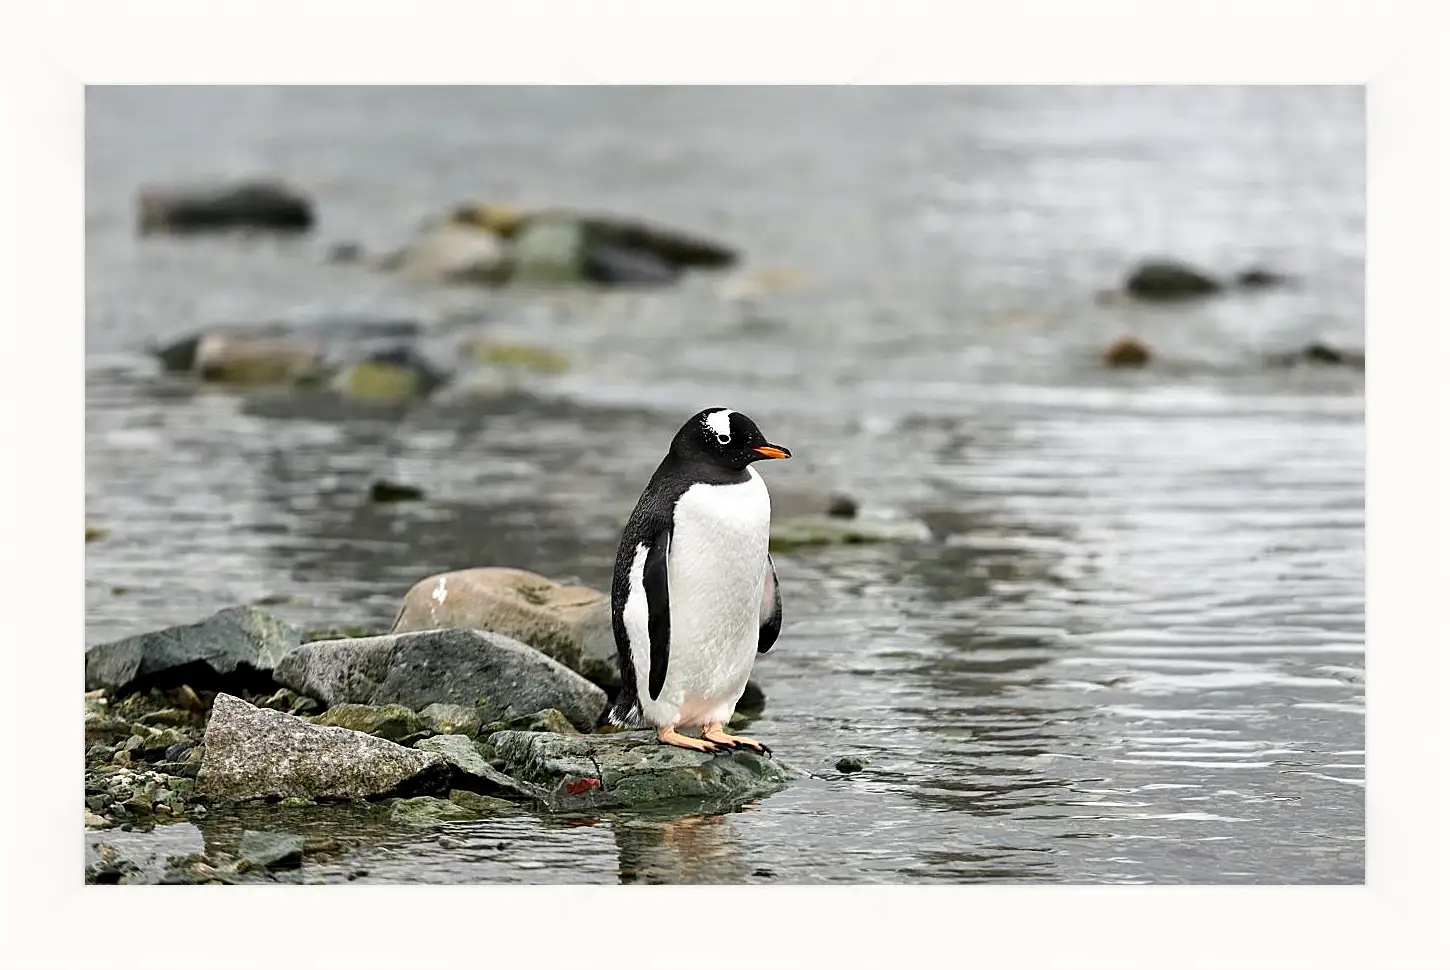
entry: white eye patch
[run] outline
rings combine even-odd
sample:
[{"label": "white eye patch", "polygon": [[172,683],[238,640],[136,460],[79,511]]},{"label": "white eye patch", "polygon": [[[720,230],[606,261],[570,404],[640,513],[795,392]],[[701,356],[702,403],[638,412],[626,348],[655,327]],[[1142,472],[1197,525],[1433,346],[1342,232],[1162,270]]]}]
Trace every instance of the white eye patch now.
[{"label": "white eye patch", "polygon": [[722,445],[728,445],[731,441],[733,437],[729,434],[717,434],[716,437],[717,442]]},{"label": "white eye patch", "polygon": [[725,409],[708,414],[705,418],[705,424],[719,439],[723,437],[726,441],[721,441],[722,444],[727,442],[732,432],[730,416],[735,412]]}]

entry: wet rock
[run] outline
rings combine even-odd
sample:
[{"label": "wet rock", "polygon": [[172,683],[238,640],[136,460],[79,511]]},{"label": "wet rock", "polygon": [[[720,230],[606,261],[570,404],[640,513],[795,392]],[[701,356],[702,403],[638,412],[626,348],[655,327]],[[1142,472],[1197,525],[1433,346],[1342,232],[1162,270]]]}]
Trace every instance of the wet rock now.
[{"label": "wet rock", "polygon": [[1253,267],[1236,273],[1234,281],[1237,286],[1244,289],[1261,289],[1281,287],[1285,286],[1292,282],[1292,277],[1261,267]]},{"label": "wet rock", "polygon": [[772,518],[778,522],[798,518],[818,518],[853,519],[857,517],[860,504],[850,495],[840,492],[821,492],[783,488],[771,490]]},{"label": "wet rock", "polygon": [[400,250],[384,258],[379,264],[381,269],[394,272],[410,280],[421,282],[497,285],[505,281],[508,274],[508,266],[505,260],[505,244],[494,232],[465,220],[450,218],[427,222],[409,243]]},{"label": "wet rock", "polygon": [[197,779],[197,793],[218,801],[240,801],[259,798],[357,799],[439,790],[447,783],[448,765],[437,754],[409,749],[385,740],[343,728],[310,724],[291,715],[258,708],[223,692],[216,697],[204,740],[205,753]]},{"label": "wet rock", "polygon": [[[496,632],[526,644],[606,688],[620,684],[607,594],[587,587],[562,585],[530,571],[508,568],[476,568],[432,576],[414,585],[406,595],[393,627],[394,633],[459,627]],[[556,705],[542,704],[524,713]]]},{"label": "wet rock", "polygon": [[441,629],[350,640],[324,641],[305,645],[287,657],[273,674],[279,682],[333,705],[345,703],[400,704],[414,711],[433,703],[473,704],[483,721],[503,720],[551,707],[562,711],[577,728],[588,729],[597,719],[607,701],[602,689],[538,651],[501,634],[471,629]]},{"label": "wet rock", "polygon": [[104,538],[109,535],[109,530],[103,527],[89,524],[85,525],[85,541],[88,543]]},{"label": "wet rock", "polygon": [[270,869],[294,869],[300,867],[303,858],[304,846],[304,836],[291,833],[247,830],[242,833],[237,855],[254,867]]},{"label": "wet rock", "polygon": [[543,803],[547,801],[547,792],[543,788],[511,777],[489,763],[483,749],[475,742],[460,735],[440,735],[418,742],[417,750],[434,753],[445,759],[451,768],[452,788],[484,793],[510,799]]},{"label": "wet rock", "polygon": [[345,728],[407,745],[428,735],[428,729],[418,714],[403,706],[394,704],[383,706],[345,703],[330,707],[326,712],[308,719],[311,723]]},{"label": "wet rock", "polygon": [[[301,336],[251,336],[240,334],[208,333],[198,338],[190,370],[205,382],[245,386],[292,385],[305,382],[320,375],[324,371],[325,349],[321,343]],[[179,359],[171,348],[172,360]]]},{"label": "wet rock", "polygon": [[333,391],[348,399],[376,403],[398,403],[425,398],[448,382],[449,376],[436,368],[416,348],[402,346],[376,351],[342,369],[329,383]]},{"label": "wet rock", "polygon": [[301,642],[296,629],[253,607],[232,607],[198,623],[173,627],[87,648],[85,656],[85,686],[88,690],[104,688],[114,696],[140,691],[154,686],[167,687],[188,684],[197,689],[272,689],[270,670]]},{"label": "wet rock", "polygon": [[661,745],[650,732],[572,737],[533,732],[500,732],[484,742],[487,753],[502,760],[504,771],[514,778],[547,790],[546,806],[555,811],[644,806],[678,801],[721,810],[777,790],[803,774],[777,760],[741,750],[722,754],[707,754]]},{"label": "wet rock", "polygon": [[822,516],[803,516],[772,523],[770,546],[772,552],[783,553],[811,547],[887,543],[909,543],[927,541],[931,538],[930,530],[921,522],[914,520],[841,519]]},{"label": "wet rock", "polygon": [[426,728],[436,734],[461,735],[471,738],[478,734],[482,726],[482,720],[475,708],[454,704],[445,704],[435,703],[427,706],[419,713],[422,721]]},{"label": "wet rock", "polygon": [[569,369],[570,361],[565,355],[540,347],[503,342],[480,336],[471,336],[462,341],[461,350],[469,359],[486,364],[513,369],[552,374],[563,373]]},{"label": "wet rock", "polygon": [[517,807],[514,803],[503,799],[486,796],[467,790],[455,790],[450,792],[448,797],[450,801],[475,815],[491,814],[501,811],[513,809]]},{"label": "wet rock", "polygon": [[88,832],[85,836],[86,883],[156,884],[164,881],[169,871],[201,856],[204,851],[204,841],[201,831],[190,823],[160,825],[150,832],[133,834],[115,829]]},{"label": "wet rock", "polygon": [[330,245],[325,256],[326,262],[343,264],[360,262],[364,257],[365,253],[362,245],[354,241],[340,241]]},{"label": "wet rock", "polygon": [[452,216],[453,222],[487,230],[506,242],[504,261],[509,282],[560,283],[587,281],[604,285],[658,285],[674,282],[685,269],[718,269],[735,265],[740,255],[727,246],[657,224],[600,213],[582,213],[557,208],[524,213],[507,206],[470,204],[459,207]]},{"label": "wet rock", "polygon": [[1221,292],[1224,286],[1221,282],[1184,263],[1168,260],[1150,260],[1141,263],[1128,275],[1124,288],[1127,293],[1138,299],[1146,301],[1174,301],[1203,297]]},{"label": "wet rock", "polygon": [[184,234],[243,229],[293,233],[308,231],[314,224],[313,206],[310,200],[300,192],[278,181],[260,180],[240,182],[233,185],[157,187],[142,188],[138,196],[138,228],[141,234],[163,233]]},{"label": "wet rock", "polygon": [[835,765],[836,769],[843,773],[853,773],[862,771],[869,763],[868,759],[858,756],[844,756],[837,761]]},{"label": "wet rock", "polygon": [[390,803],[389,819],[393,824],[418,827],[433,827],[447,822],[467,820],[495,812],[503,808],[513,808],[510,803],[465,792],[469,796],[461,799],[429,797],[398,799]]},{"label": "wet rock", "polygon": [[102,829],[111,827],[112,823],[107,819],[96,814],[89,809],[85,812],[84,819],[84,824],[86,829]]},{"label": "wet rock", "polygon": [[322,707],[315,699],[301,695],[287,688],[281,688],[272,694],[256,701],[256,706],[301,716],[316,714]]},{"label": "wet rock", "polygon": [[426,497],[423,490],[415,486],[391,482],[384,480],[376,480],[370,485],[369,494],[370,500],[376,503],[392,503],[422,500]]},{"label": "wet rock", "polygon": [[1269,367],[1292,368],[1302,365],[1339,366],[1362,370],[1365,366],[1365,355],[1363,350],[1354,350],[1337,348],[1325,343],[1315,342],[1297,351],[1272,355],[1268,359]]},{"label": "wet rock", "polygon": [[1151,352],[1147,345],[1134,336],[1125,336],[1117,339],[1104,351],[1102,358],[1104,365],[1111,368],[1137,368],[1147,365],[1151,360]]},{"label": "wet rock", "polygon": [[765,710],[766,697],[761,687],[754,681],[748,681],[740,699],[736,705],[736,713],[754,717],[759,716]]}]

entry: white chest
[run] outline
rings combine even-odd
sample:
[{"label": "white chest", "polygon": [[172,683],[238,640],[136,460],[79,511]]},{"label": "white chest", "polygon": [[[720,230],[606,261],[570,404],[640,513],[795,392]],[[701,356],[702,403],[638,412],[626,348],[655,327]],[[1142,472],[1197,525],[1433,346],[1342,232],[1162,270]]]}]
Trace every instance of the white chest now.
[{"label": "white chest", "polygon": [[747,642],[753,645],[758,636],[759,606],[763,594],[770,525],[770,498],[764,482],[752,468],[749,480],[736,485],[693,485],[677,502],[669,560],[669,579],[672,623],[680,633],[679,646],[689,652],[702,649],[713,652]]}]

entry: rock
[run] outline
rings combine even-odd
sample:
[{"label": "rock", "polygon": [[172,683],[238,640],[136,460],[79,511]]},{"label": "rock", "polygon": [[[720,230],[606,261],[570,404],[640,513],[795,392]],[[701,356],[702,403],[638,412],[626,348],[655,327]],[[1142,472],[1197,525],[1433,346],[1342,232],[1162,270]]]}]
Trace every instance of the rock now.
[{"label": "rock", "polygon": [[329,707],[325,713],[307,719],[313,724],[341,727],[404,744],[421,739],[428,734],[426,726],[418,714],[400,705],[375,706],[345,703]]},{"label": "rock", "polygon": [[482,227],[454,219],[427,222],[404,248],[384,258],[378,266],[417,282],[495,284],[504,283],[509,273],[505,255],[505,245],[496,234]]},{"label": "rock", "polygon": [[332,263],[353,263],[361,261],[365,255],[364,246],[354,241],[340,241],[329,246],[325,256],[326,261]]},{"label": "rock", "polygon": [[433,827],[447,822],[468,820],[498,811],[499,807],[512,808],[510,803],[468,793],[464,793],[472,797],[456,800],[452,798],[420,797],[396,800],[390,803],[389,819],[393,824],[421,827]]},{"label": "rock", "polygon": [[545,373],[562,373],[568,370],[570,365],[569,359],[562,354],[540,347],[508,343],[474,335],[463,340],[461,348],[462,352],[471,359],[481,363],[513,369]]},{"label": "rock", "polygon": [[1235,274],[1234,283],[1242,289],[1264,289],[1284,286],[1292,282],[1292,278],[1286,275],[1260,267],[1253,267]]},{"label": "rock", "polygon": [[1147,345],[1134,336],[1125,336],[1117,339],[1104,351],[1102,358],[1104,364],[1111,368],[1135,368],[1144,366],[1151,361],[1151,353]]},{"label": "rock", "polygon": [[382,739],[343,728],[310,724],[292,715],[257,708],[229,694],[218,693],[203,741],[205,753],[197,779],[197,793],[221,802],[262,798],[356,799],[439,790],[446,784],[448,766],[438,754],[409,749]]},{"label": "rock", "polygon": [[557,208],[524,213],[507,206],[471,204],[459,207],[452,216],[453,222],[490,231],[508,242],[509,281],[564,282],[587,280],[602,284],[656,284],[672,282],[685,269],[718,269],[735,265],[740,255],[729,247],[656,224],[600,213],[581,213]]},{"label": "rock", "polygon": [[562,713],[556,710],[548,709],[525,716],[500,722],[494,722],[482,728],[482,733],[494,733],[505,730],[538,731],[574,735],[580,734]]},{"label": "rock", "polygon": [[1140,263],[1129,275],[1124,287],[1127,293],[1143,301],[1170,301],[1197,298],[1222,292],[1223,284],[1198,270],[1183,263],[1169,260],[1151,260]]},{"label": "rock", "polygon": [[1363,350],[1349,350],[1337,348],[1324,343],[1316,342],[1308,345],[1299,351],[1271,355],[1267,361],[1270,367],[1291,368],[1304,364],[1315,365],[1342,366],[1363,370],[1365,366],[1365,355]]},{"label": "rock", "polygon": [[445,759],[452,769],[452,788],[487,793],[513,799],[519,799],[543,803],[547,801],[548,793],[540,787],[511,777],[490,764],[479,745],[465,737],[457,735],[439,735],[419,742],[417,750],[435,753]]},{"label": "rock", "polygon": [[707,754],[659,744],[650,731],[575,737],[533,732],[502,732],[491,736],[485,744],[487,752],[503,761],[503,770],[512,777],[547,790],[546,806],[555,811],[592,810],[602,808],[628,808],[674,802],[689,802],[698,810],[723,810],[777,790],[803,774],[775,759],[743,751]]},{"label": "rock", "polygon": [[[394,633],[459,627],[496,632],[522,642],[604,687],[614,687],[620,684],[607,594],[584,586],[565,586],[530,571],[508,568],[475,568],[432,576],[414,585],[407,593],[393,627]],[[555,705],[545,703],[519,714]]]},{"label": "rock", "polygon": [[435,703],[427,706],[419,713],[423,723],[427,729],[437,734],[460,735],[471,738],[477,735],[482,726],[482,720],[475,708],[454,704],[445,704]]},{"label": "rock", "polygon": [[804,548],[820,546],[886,543],[909,543],[927,541],[932,535],[924,523],[914,520],[839,519],[822,516],[805,516],[772,523],[770,546],[772,552],[788,552]]},{"label": "rock", "polygon": [[376,480],[370,485],[369,494],[371,501],[378,503],[391,503],[422,500],[425,496],[424,490],[415,486],[390,482],[385,480]]},{"label": "rock", "polygon": [[92,831],[85,834],[86,883],[154,884],[163,881],[169,870],[204,853],[204,841],[201,831],[190,823],[159,825],[150,832],[130,834],[124,830]]},{"label": "rock", "polygon": [[104,538],[109,535],[109,530],[104,527],[88,524],[85,525],[85,541],[88,543]]},{"label": "rock", "polygon": [[601,689],[545,655],[502,634],[471,629],[443,629],[358,639],[315,642],[299,648],[273,673],[279,682],[328,703],[399,704],[415,711],[432,703],[473,704],[484,722],[510,718],[552,707],[562,711],[576,727],[587,730],[595,724],[608,699]]},{"label": "rock", "polygon": [[842,519],[854,519],[859,511],[859,503],[851,496],[841,492],[825,492],[776,488],[771,491],[772,516],[775,522],[798,518],[815,518],[822,517]]},{"label": "rock", "polygon": [[291,833],[243,830],[237,854],[253,866],[270,869],[292,869],[300,867],[303,858],[304,844],[303,836]]},{"label": "rock", "polygon": [[466,790],[455,790],[450,792],[448,797],[450,801],[476,815],[491,814],[497,812],[517,808],[515,804],[506,800],[482,795]]},{"label": "rock", "polygon": [[862,771],[870,763],[867,759],[857,756],[846,756],[841,758],[836,762],[835,766],[837,770],[843,773],[853,773]]},{"label": "rock", "polygon": [[261,331],[253,333],[222,329],[190,336],[163,347],[151,349],[167,371],[189,372],[208,382],[247,386],[302,383],[318,375],[324,370],[325,349],[322,344],[309,338]]},{"label": "rock", "polygon": [[84,819],[85,828],[90,829],[102,829],[111,827],[112,823],[105,818],[98,815],[89,810],[85,810]]},{"label": "rock", "polygon": [[294,628],[257,609],[243,606],[226,609],[199,623],[173,627],[87,648],[85,656],[85,688],[105,688],[114,696],[146,690],[151,687],[189,686],[206,690],[274,689],[269,674],[278,661],[300,645],[300,635]]},{"label": "rock", "polygon": [[138,228],[141,233],[194,233],[223,231],[241,228],[282,232],[305,232],[314,225],[313,203],[298,191],[276,181],[248,181],[230,185],[208,186],[149,187],[142,189],[138,197]]},{"label": "rock", "polygon": [[316,713],[322,707],[315,699],[303,696],[287,688],[282,688],[267,697],[256,701],[256,706],[302,716]]},{"label": "rock", "polygon": [[413,347],[400,346],[374,352],[341,370],[329,383],[333,391],[348,399],[378,403],[398,403],[426,397],[448,382],[449,376],[438,370]]}]

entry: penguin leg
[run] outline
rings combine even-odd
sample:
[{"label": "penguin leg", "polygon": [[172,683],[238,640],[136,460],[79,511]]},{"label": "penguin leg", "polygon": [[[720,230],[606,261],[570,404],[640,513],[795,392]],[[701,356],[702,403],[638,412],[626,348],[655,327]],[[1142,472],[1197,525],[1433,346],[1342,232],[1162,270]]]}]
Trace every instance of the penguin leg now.
[{"label": "penguin leg", "polygon": [[714,722],[705,726],[701,733],[701,738],[726,748],[745,747],[750,748],[762,754],[771,755],[771,750],[767,745],[747,737],[730,735],[724,731],[722,722]]},{"label": "penguin leg", "polygon": [[676,732],[674,726],[658,727],[657,736],[659,741],[663,744],[675,746],[687,749],[711,753],[718,751],[720,747],[708,740],[699,740],[682,735]]}]

